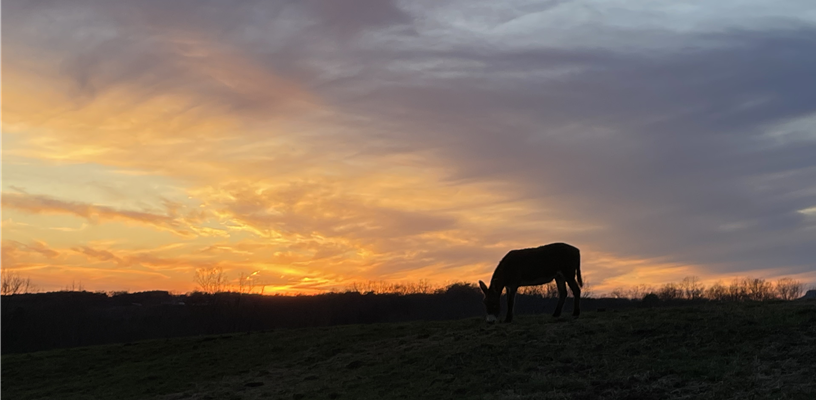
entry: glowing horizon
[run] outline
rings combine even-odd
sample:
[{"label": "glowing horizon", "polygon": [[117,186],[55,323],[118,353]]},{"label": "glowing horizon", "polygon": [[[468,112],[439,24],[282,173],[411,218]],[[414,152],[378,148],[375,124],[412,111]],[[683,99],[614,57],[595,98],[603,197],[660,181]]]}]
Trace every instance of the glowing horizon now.
[{"label": "glowing horizon", "polygon": [[[654,9],[590,4],[601,11],[619,10],[589,24],[579,1],[521,14],[515,5],[492,12],[476,7],[464,16],[452,4],[429,7],[385,1],[353,0],[343,13],[322,0],[297,4],[260,3],[234,7],[227,1],[205,9],[192,2],[157,3],[74,0],[42,3],[3,2],[2,51],[2,267],[30,278],[40,290],[58,290],[78,281],[91,291],[193,290],[195,269],[221,267],[232,280],[254,273],[272,290],[313,293],[367,281],[447,283],[488,279],[500,258],[509,250],[563,241],[582,249],[582,272],[597,293],[628,284],[661,284],[696,275],[705,283],[746,276],[770,279],[793,277],[810,286],[816,284],[816,191],[812,153],[816,146],[816,105],[807,94],[814,85],[809,73],[816,61],[801,55],[816,35],[816,23],[794,5],[779,10],[799,28],[778,27],[778,15],[766,17],[761,6],[733,9],[755,22],[751,27],[731,26],[702,10],[679,15],[666,8],[660,27],[637,23]],[[761,51],[767,61],[748,65],[741,61]],[[783,81],[755,77],[785,76]]]}]

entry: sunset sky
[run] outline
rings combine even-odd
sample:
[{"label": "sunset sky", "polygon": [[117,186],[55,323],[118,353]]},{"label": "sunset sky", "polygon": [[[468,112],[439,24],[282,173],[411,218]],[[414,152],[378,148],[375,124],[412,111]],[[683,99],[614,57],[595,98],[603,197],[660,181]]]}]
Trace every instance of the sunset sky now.
[{"label": "sunset sky", "polygon": [[266,292],[311,293],[369,280],[444,283],[487,279],[507,250],[564,241],[582,249],[583,274],[597,293],[628,284],[662,284],[695,274],[705,283],[742,276],[772,279],[791,277],[816,286],[816,12],[811,1],[437,1],[337,0],[268,1],[62,0],[38,1],[4,0],[2,10],[2,268],[19,272],[44,292],[80,282],[86,290],[193,290],[195,269],[221,266],[232,282],[253,271]]}]

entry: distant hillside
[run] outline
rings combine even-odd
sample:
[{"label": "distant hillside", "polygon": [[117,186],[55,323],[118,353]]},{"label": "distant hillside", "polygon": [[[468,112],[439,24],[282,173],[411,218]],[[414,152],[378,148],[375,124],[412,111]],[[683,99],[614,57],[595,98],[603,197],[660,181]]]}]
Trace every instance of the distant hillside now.
[{"label": "distant hillside", "polygon": [[383,399],[795,399],[812,399],[816,386],[816,301],[711,304],[694,306],[633,309],[618,311],[587,311],[577,320],[539,315],[520,316],[513,324],[486,325],[480,317],[452,321],[388,323],[297,329],[151,341],[2,356],[2,395],[10,399]]},{"label": "distant hillside", "polygon": [[[365,323],[446,320],[484,315],[483,295],[478,288],[465,285],[453,285],[445,290],[432,294],[387,294],[333,293],[314,296],[264,296],[233,293],[174,295],[161,291],[107,295],[103,293],[79,292],[60,292],[2,296],[2,353],[6,354],[150,339],[265,330],[283,328],[315,327]],[[552,313],[558,300],[520,294],[515,308],[519,314]],[[636,306],[640,302],[624,299],[583,299],[583,310],[593,310],[598,308],[617,309]],[[571,312],[572,302],[567,302],[565,313]]]}]

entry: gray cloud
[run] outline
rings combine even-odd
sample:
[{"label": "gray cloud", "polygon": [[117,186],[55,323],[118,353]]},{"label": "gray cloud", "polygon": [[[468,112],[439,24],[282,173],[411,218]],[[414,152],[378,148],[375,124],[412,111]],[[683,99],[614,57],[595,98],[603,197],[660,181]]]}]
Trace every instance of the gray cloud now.
[{"label": "gray cloud", "polygon": [[[515,184],[515,189],[578,221],[591,221],[605,228],[594,233],[577,235],[570,240],[589,241],[596,247],[631,255],[662,256],[677,263],[732,263],[718,268],[745,269],[788,266],[797,271],[813,270],[816,257],[814,222],[798,211],[816,205],[816,138],[784,144],[767,136],[775,125],[816,113],[816,81],[810,78],[816,63],[816,28],[798,27],[794,29],[760,32],[738,31],[686,36],[690,51],[645,54],[582,50],[544,49],[517,54],[501,52],[469,54],[469,59],[483,67],[471,77],[404,83],[384,87],[360,100],[359,109],[377,110],[393,124],[399,118],[413,134],[409,137],[394,135],[393,140],[408,140],[419,146],[437,147],[454,169],[451,180],[499,179]],[[536,74],[568,64],[576,71],[552,78],[538,79]],[[530,78],[504,78],[503,72],[528,70]],[[694,43],[716,41],[718,47],[695,49]],[[408,110],[404,116],[391,110]],[[455,61],[468,55],[452,55]]]}]

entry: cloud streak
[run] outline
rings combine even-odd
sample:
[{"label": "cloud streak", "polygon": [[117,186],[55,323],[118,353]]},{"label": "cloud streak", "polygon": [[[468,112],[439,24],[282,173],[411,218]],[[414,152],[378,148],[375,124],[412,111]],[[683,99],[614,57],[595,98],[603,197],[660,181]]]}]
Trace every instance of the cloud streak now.
[{"label": "cloud streak", "polygon": [[72,215],[83,218],[92,223],[97,223],[107,221],[120,221],[128,223],[145,224],[161,230],[167,230],[181,236],[188,237],[195,236],[187,226],[190,221],[195,221],[201,217],[195,213],[188,214],[186,218],[170,207],[165,215],[141,211],[121,210],[106,206],[89,204],[80,202],[65,201],[42,195],[32,195],[25,193],[3,193],[3,207],[35,214],[63,214]]}]

